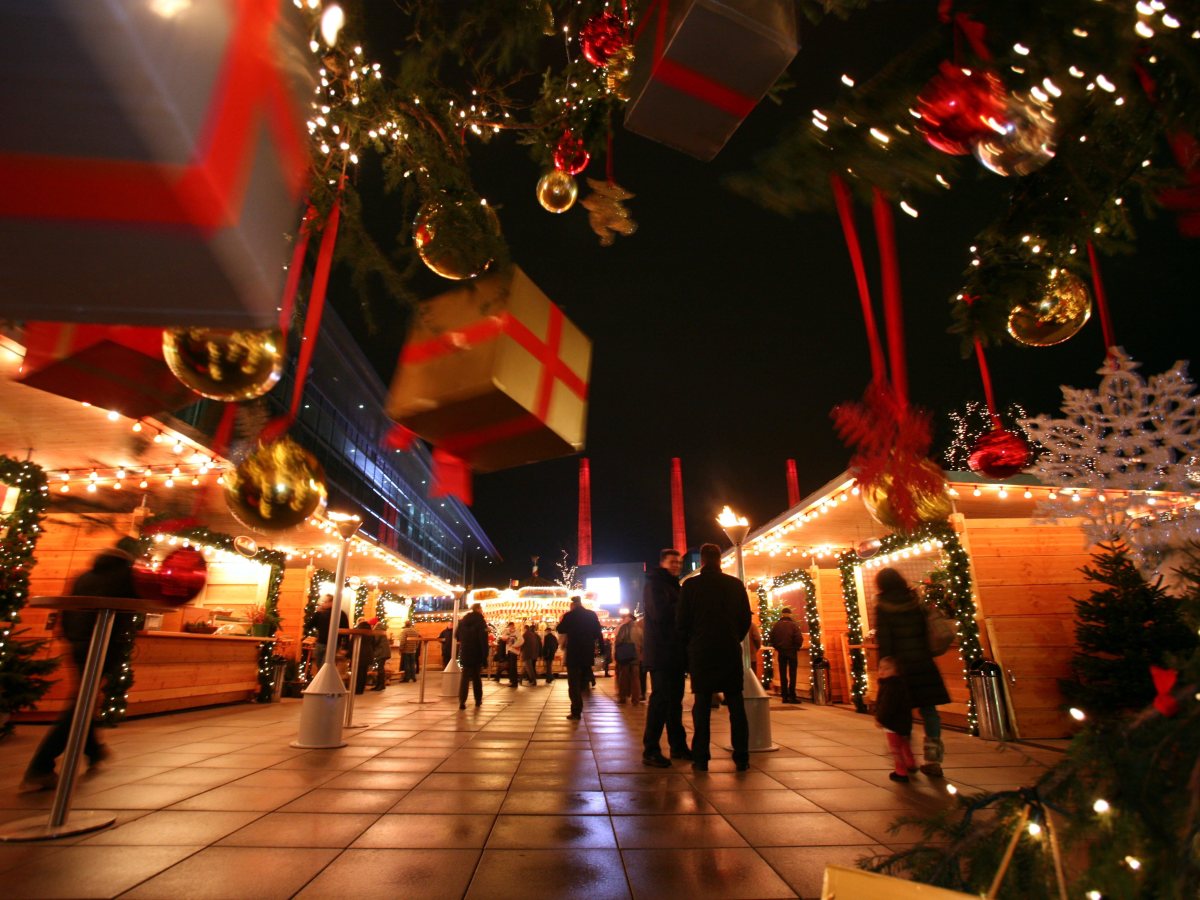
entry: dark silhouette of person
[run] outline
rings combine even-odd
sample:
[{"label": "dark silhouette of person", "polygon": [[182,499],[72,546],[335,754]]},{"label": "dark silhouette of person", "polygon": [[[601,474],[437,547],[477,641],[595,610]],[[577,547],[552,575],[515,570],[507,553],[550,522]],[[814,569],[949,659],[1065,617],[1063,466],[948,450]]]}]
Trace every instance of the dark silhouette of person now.
[{"label": "dark silhouette of person", "polygon": [[558,624],[557,633],[565,637],[565,658],[568,680],[568,693],[570,701],[570,713],[566,718],[580,721],[583,708],[583,693],[591,678],[596,644],[602,638],[602,630],[596,613],[583,607],[581,598],[577,595],[571,598],[571,607]]},{"label": "dark silhouette of person", "polygon": [[648,573],[643,592],[643,606],[645,613],[645,632],[643,642],[643,663],[649,674],[651,689],[643,738],[643,762],[647,765],[666,768],[671,764],[662,753],[660,744],[662,733],[666,729],[671,758],[692,759],[682,721],[682,703],[686,670],[686,650],[680,641],[676,623],[680,593],[679,576],[682,566],[680,554],[675,549],[663,549],[659,555],[660,567]]},{"label": "dark silhouette of person", "polygon": [[482,672],[487,663],[488,655],[488,631],[481,604],[476,602],[469,611],[459,622],[457,632],[460,664],[462,668],[459,689],[459,709],[465,709],[468,687],[472,688],[476,708],[482,705]]}]

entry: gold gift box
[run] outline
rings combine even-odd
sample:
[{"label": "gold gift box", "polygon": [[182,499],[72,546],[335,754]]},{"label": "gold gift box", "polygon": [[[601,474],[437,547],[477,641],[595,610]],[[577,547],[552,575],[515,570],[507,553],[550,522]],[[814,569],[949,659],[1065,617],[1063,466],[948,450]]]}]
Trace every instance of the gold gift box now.
[{"label": "gold gift box", "polygon": [[400,358],[387,401],[388,416],[442,449],[462,457],[476,472],[489,472],[580,452],[584,443],[592,343],[517,266],[432,298],[422,305]]}]

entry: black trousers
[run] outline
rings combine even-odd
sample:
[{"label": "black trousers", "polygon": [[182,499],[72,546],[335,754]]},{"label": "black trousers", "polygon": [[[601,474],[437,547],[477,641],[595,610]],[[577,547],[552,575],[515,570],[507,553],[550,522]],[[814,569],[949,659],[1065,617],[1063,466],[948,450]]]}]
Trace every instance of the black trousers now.
[{"label": "black trousers", "polygon": [[[27,775],[46,775],[54,772],[56,759],[65,751],[75,710],[75,701],[72,701],[60,714],[39,744],[27,768]],[[90,761],[94,761],[104,750],[95,735],[96,726],[94,718],[89,723],[85,739],[84,754]],[[72,642],[72,655],[77,671],[82,672],[85,667],[89,646],[89,642]],[[106,676],[101,674],[101,691],[106,680]]]},{"label": "black trousers", "polygon": [[643,753],[648,756],[661,755],[661,737],[665,728],[671,752],[688,750],[686,732],[682,723],[682,702],[684,690],[684,671],[680,669],[652,669],[649,674],[651,691],[648,701],[647,715],[643,738]]},{"label": "black trousers", "polygon": [[477,706],[482,704],[482,679],[480,666],[470,666],[462,665],[461,670],[459,692],[459,705],[465,704],[469,687],[473,688],[474,701]]},{"label": "black trousers", "polygon": [[796,654],[785,654],[777,652],[777,663],[779,670],[781,690],[781,698],[786,699],[796,699],[796,685],[798,665],[798,658]]},{"label": "black trousers", "polygon": [[[735,763],[749,763],[749,731],[742,692],[740,688],[736,693],[724,692],[724,699],[729,712],[731,732],[732,756]],[[694,703],[692,711],[694,733],[692,747],[693,762],[707,762],[710,758],[710,724],[712,692],[694,694]]]},{"label": "black trousers", "polygon": [[583,708],[583,696],[584,692],[590,684],[592,673],[590,665],[586,664],[578,665],[572,665],[568,663],[567,669],[568,687],[568,693],[570,701],[570,712],[572,716],[580,716]]},{"label": "black trousers", "polygon": [[544,658],[545,668],[545,677],[546,683],[550,683],[554,678],[553,666],[554,662],[553,656],[548,658]]},{"label": "black trousers", "polygon": [[515,687],[518,686],[518,656],[514,653],[508,653],[506,662],[507,668],[507,673],[511,686]]}]

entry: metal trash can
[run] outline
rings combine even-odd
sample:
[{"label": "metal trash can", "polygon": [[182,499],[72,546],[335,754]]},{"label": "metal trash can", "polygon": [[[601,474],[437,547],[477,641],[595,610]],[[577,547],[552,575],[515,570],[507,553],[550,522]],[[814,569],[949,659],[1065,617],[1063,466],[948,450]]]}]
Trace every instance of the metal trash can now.
[{"label": "metal trash can", "polygon": [[828,705],[832,703],[829,687],[830,663],[824,658],[813,664],[812,673],[811,702],[815,705]]},{"label": "metal trash can", "polygon": [[1003,680],[1001,667],[994,662],[985,660],[972,669],[968,676],[970,690],[975,707],[979,736],[985,740],[1006,741],[1012,738],[1007,719],[1007,709],[1004,696]]},{"label": "metal trash can", "polygon": [[286,660],[280,659],[275,659],[273,666],[273,686],[271,702],[280,702],[283,695],[285,680]]}]

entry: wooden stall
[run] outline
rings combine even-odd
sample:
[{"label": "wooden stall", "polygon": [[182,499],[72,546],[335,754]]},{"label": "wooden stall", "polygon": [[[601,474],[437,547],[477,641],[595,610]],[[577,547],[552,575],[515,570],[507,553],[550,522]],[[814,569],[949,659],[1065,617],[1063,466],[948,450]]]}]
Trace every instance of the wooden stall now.
[{"label": "wooden stall", "polygon": [[[1069,674],[1070,659],[1075,650],[1073,599],[1086,597],[1093,590],[1080,571],[1090,560],[1089,544],[1077,521],[1048,524],[1035,517],[1036,503],[1051,490],[1022,475],[1003,484],[987,482],[972,474],[949,472],[947,476],[955,510],[950,523],[969,564],[970,592],[982,655],[1002,666],[1014,733],[1021,738],[1067,737],[1073,729],[1056,682]],[[884,564],[897,568],[915,585],[947,565],[946,551],[937,545],[905,547],[883,557],[876,555],[887,531],[873,521],[860,499],[852,479],[843,475],[750,535],[744,546],[747,577],[765,581],[802,568],[817,567],[813,578],[825,656],[831,664],[830,687],[834,703],[853,702],[855,650],[865,655],[866,673],[862,699],[869,705],[873,700],[876,651],[872,633],[874,596],[872,573]],[[963,657],[955,648],[937,660],[953,702],[940,710],[947,724],[967,726],[969,694]],[[843,588],[842,561],[854,580],[849,602]],[[802,660],[799,687],[803,691],[810,677]],[[860,638],[855,640],[853,618],[860,626]]]}]

